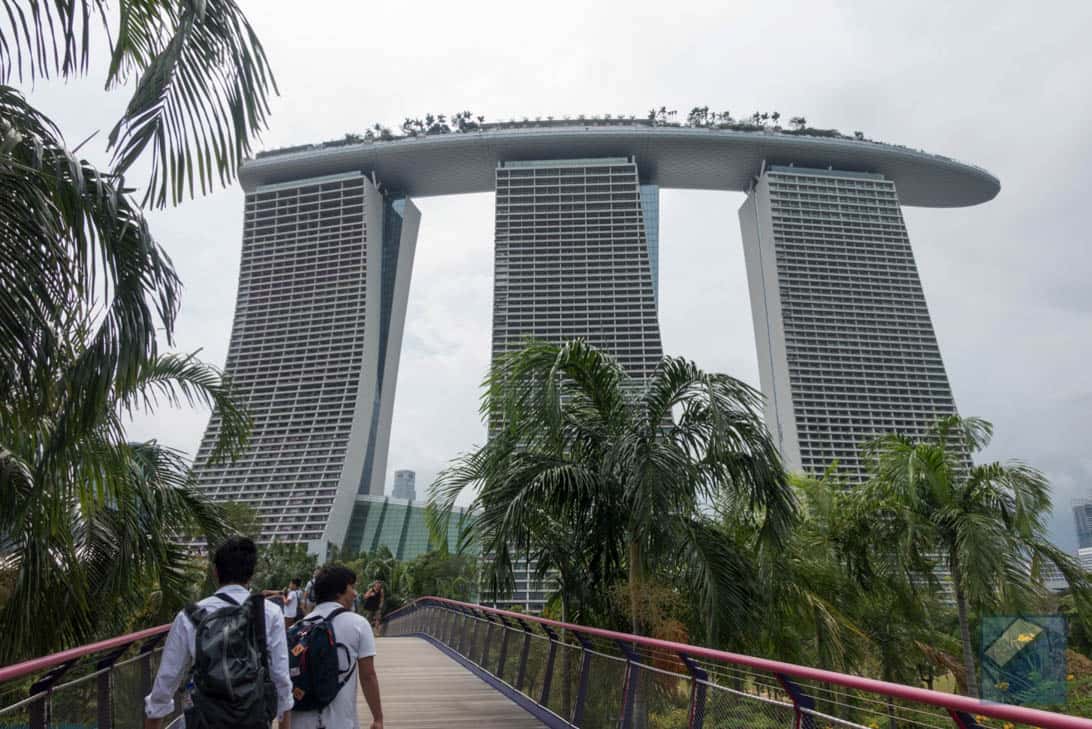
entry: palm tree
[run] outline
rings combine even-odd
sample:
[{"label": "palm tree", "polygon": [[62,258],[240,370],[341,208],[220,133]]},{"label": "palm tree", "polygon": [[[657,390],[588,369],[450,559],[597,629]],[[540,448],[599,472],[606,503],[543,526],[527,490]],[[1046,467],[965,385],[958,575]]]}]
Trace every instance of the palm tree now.
[{"label": "palm tree", "polygon": [[764,542],[774,543],[784,538],[795,514],[795,504],[776,451],[758,413],[759,396],[752,388],[724,374],[707,373],[683,358],[665,357],[647,383],[631,379],[613,358],[579,339],[560,345],[536,342],[498,358],[487,380],[482,410],[494,430],[486,446],[456,459],[431,487],[430,499],[442,510],[450,509],[459,493],[473,484],[482,487],[476,501],[483,552],[494,558],[486,566],[498,586],[510,585],[512,554],[527,555],[555,524],[590,536],[595,549],[580,557],[592,576],[608,581],[623,568],[628,574],[632,629],[641,633],[639,598],[646,571],[655,566],[688,587],[713,641],[716,618],[744,614],[748,608],[748,565],[728,533],[702,512],[701,505],[728,499],[746,505],[740,516],[756,525]]},{"label": "palm tree", "polygon": [[991,424],[981,419],[950,416],[938,420],[924,440],[916,441],[901,435],[886,435],[871,443],[867,450],[873,476],[864,487],[863,496],[873,505],[877,520],[890,525],[892,542],[920,555],[931,553],[949,570],[957,608],[963,664],[969,695],[979,696],[970,632],[970,609],[981,611],[1003,606],[1021,608],[1042,595],[1042,586],[1031,567],[1036,560],[1054,563],[1087,605],[1090,583],[1075,560],[1050,543],[1046,536],[1046,521],[1051,509],[1049,484],[1041,472],[1016,460],[973,466],[969,458],[988,444],[993,432]]},{"label": "palm tree", "polygon": [[104,408],[82,415],[78,423],[65,425],[60,414],[68,411],[70,364],[83,354],[76,346],[54,352],[54,383],[46,400],[17,400],[0,403],[0,483],[0,569],[12,582],[12,590],[0,610],[0,622],[12,629],[0,648],[0,662],[57,650],[123,627],[130,616],[145,604],[148,591],[159,592],[164,607],[177,609],[189,596],[192,579],[188,568],[189,554],[182,542],[198,533],[213,541],[224,536],[227,525],[220,511],[197,497],[190,487],[190,471],[183,455],[154,441],[129,443],[124,436],[124,420],[132,412],[150,410],[161,400],[173,406],[199,403],[220,410],[224,424],[215,458],[230,456],[245,444],[250,421],[232,400],[217,371],[189,356],[165,355],[142,362],[131,381],[111,387]]},{"label": "palm tree", "polygon": [[169,0],[119,1],[117,19],[109,18],[109,0],[3,0],[0,24],[0,84],[54,76],[65,79],[83,75],[88,71],[91,47],[105,41],[111,51],[105,87],[110,90],[136,80],[126,111],[109,133],[109,147],[113,154],[112,175],[123,175],[148,150],[151,154],[151,170],[144,200],[160,206],[179,203],[188,192],[192,198],[198,185],[203,193],[232,180],[242,159],[250,152],[250,139],[264,128],[269,111],[268,94],[277,90],[263,47],[235,0],[176,2]]},{"label": "palm tree", "polygon": [[[182,286],[167,255],[154,239],[123,178],[139,158],[150,158],[144,203],[162,206],[230,182],[268,113],[267,95],[276,89],[262,47],[234,0],[118,2],[119,17],[110,19],[107,0],[0,0],[0,249],[0,573],[12,586],[0,615],[13,634],[0,648],[0,660],[63,647],[110,628],[112,616],[129,617],[146,589],[154,589],[169,606],[188,591],[186,554],[177,541],[185,536],[215,537],[225,528],[221,515],[190,492],[184,456],[154,442],[130,443],[125,436],[125,416],[164,400],[170,404],[201,404],[217,408],[225,420],[216,457],[232,456],[243,444],[249,425],[218,371],[189,356],[159,354],[157,336],[170,344]],[[107,88],[136,80],[128,106],[108,136],[112,168],[103,172],[68,149],[60,130],[8,83],[55,76],[67,79],[87,72],[91,46],[105,40],[110,53]]]}]

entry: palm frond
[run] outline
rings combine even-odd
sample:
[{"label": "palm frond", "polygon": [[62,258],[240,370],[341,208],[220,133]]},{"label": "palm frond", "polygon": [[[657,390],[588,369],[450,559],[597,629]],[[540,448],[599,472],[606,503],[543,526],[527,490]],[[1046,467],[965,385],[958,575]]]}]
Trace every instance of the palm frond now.
[{"label": "palm frond", "polygon": [[139,73],[136,88],[124,114],[109,135],[109,144],[114,153],[114,172],[125,173],[149,146],[152,150],[151,173],[144,202],[161,207],[194,196],[198,187],[203,195],[217,184],[225,185],[235,178],[240,161],[250,153],[250,139],[266,127],[270,93],[276,93],[276,86],[263,47],[238,5],[232,0],[194,0],[176,4],[153,0],[124,1],[107,84],[110,88]]},{"label": "palm frond", "polygon": [[56,75],[66,78],[86,72],[88,67],[91,34],[93,26],[106,27],[105,0],[4,0],[0,0],[0,83],[7,83],[14,79],[31,81]]}]

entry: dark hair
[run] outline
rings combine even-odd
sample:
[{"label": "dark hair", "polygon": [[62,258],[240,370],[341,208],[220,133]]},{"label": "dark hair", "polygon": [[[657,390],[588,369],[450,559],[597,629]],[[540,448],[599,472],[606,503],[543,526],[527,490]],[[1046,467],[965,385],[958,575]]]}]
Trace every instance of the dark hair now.
[{"label": "dark hair", "polygon": [[342,565],[331,564],[321,568],[315,580],[314,587],[316,602],[322,603],[336,600],[339,595],[343,594],[350,585],[355,585],[357,578],[355,572]]},{"label": "dark hair", "polygon": [[298,587],[301,583],[301,579],[299,577],[295,577],[290,580],[290,586],[294,586]]},{"label": "dark hair", "polygon": [[250,539],[245,537],[237,536],[228,539],[215,550],[212,561],[215,566],[219,583],[223,585],[237,583],[242,584],[250,581],[254,573],[258,556],[256,544]]}]

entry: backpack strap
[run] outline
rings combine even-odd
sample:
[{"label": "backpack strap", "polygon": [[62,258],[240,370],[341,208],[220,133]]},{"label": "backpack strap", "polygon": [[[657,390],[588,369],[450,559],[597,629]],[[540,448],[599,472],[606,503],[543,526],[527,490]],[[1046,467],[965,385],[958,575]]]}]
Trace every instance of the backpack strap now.
[{"label": "backpack strap", "polygon": [[270,670],[271,664],[267,640],[265,625],[266,621],[265,608],[265,598],[260,594],[254,594],[247,598],[247,602],[253,613],[253,622],[255,627],[256,639],[258,646],[267,670]]},{"label": "backpack strap", "polygon": [[344,644],[337,641],[336,633],[333,628],[332,622],[334,618],[343,613],[349,612],[348,608],[340,607],[332,611],[324,618],[322,618],[323,622],[329,622],[331,634],[335,642],[335,650],[343,650],[350,665],[344,679],[338,682],[339,689],[351,680],[356,670],[357,664],[351,658],[348,647]]},{"label": "backpack strap", "polygon": [[240,604],[236,599],[232,597],[228,594],[223,592],[216,592],[213,596],[223,601],[228,603],[233,606],[239,606]]},{"label": "backpack strap", "polygon": [[204,608],[198,606],[197,603],[190,603],[183,607],[183,612],[190,621],[196,628],[208,613]]}]

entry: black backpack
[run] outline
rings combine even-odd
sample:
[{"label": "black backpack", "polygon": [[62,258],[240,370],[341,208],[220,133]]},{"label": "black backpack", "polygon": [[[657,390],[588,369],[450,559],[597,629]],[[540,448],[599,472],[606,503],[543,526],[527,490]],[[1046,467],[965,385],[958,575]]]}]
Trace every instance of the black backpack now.
[{"label": "black backpack", "polygon": [[217,609],[203,608],[191,603],[183,611],[196,627],[194,664],[192,670],[194,686],[192,706],[186,710],[186,729],[267,729],[276,714],[277,704],[276,690],[271,678],[268,648],[266,642],[264,598],[260,595],[252,595],[241,605],[227,594],[217,592],[216,597],[231,605]]},{"label": "black backpack", "polygon": [[[317,711],[326,707],[354,674],[355,667],[347,646],[337,642],[332,621],[337,616],[348,611],[344,608],[337,608],[325,617],[316,616],[296,622],[287,633],[290,675],[293,682],[294,711]],[[340,656],[342,651],[351,665],[344,679],[339,679]]]}]

